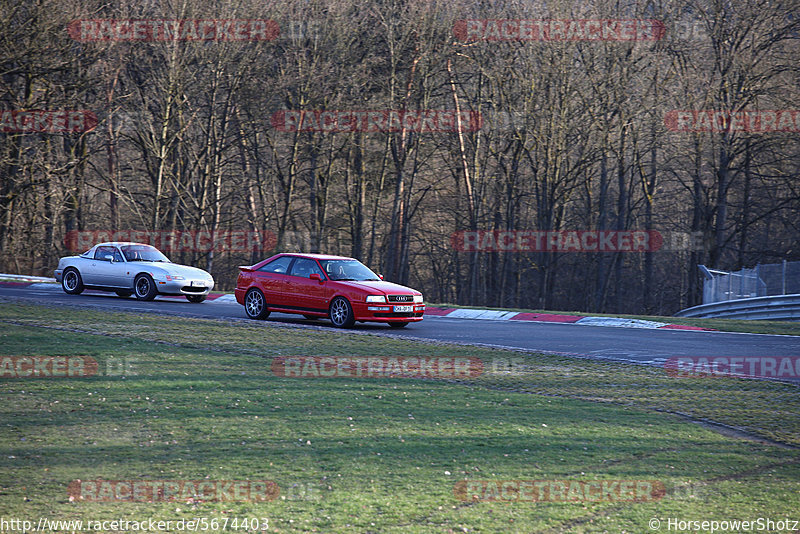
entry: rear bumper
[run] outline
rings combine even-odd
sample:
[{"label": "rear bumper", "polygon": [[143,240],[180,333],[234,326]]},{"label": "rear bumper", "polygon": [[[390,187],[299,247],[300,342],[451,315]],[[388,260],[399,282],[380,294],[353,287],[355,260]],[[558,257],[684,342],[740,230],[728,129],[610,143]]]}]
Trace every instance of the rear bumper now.
[{"label": "rear bumper", "polygon": [[236,300],[239,304],[244,305],[244,297],[246,293],[247,288],[242,288],[236,287],[234,293]]},{"label": "rear bumper", "polygon": [[63,282],[62,281],[63,270],[57,269],[54,272],[54,276],[55,280],[59,283]]}]

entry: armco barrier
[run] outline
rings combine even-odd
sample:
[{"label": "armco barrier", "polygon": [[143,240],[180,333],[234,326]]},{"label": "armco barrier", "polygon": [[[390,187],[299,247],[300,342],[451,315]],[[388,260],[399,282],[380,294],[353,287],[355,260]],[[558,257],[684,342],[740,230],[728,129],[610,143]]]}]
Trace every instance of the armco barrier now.
[{"label": "armco barrier", "polygon": [[752,320],[790,320],[800,321],[800,294],[760,297],[732,300],[700,305],[682,310],[675,314],[678,317],[721,318],[730,318]]}]

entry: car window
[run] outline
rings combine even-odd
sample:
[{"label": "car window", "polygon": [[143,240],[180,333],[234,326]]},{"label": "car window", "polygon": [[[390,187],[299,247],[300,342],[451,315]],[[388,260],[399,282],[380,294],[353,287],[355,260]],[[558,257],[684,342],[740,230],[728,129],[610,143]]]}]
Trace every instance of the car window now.
[{"label": "car window", "polygon": [[377,275],[359,261],[352,259],[346,260],[322,260],[321,262],[328,276],[332,280],[345,280],[366,281],[370,280],[379,281],[380,279]]},{"label": "car window", "polygon": [[294,257],[290,256],[283,256],[265,265],[257,270],[264,272],[269,272],[281,274],[287,274],[291,263]]},{"label": "car window", "polygon": [[96,248],[94,259],[99,260],[105,261],[105,256],[110,255],[114,257],[114,261],[122,263],[123,259],[116,247],[110,246],[102,246]]},{"label": "car window", "polygon": [[320,275],[320,277],[324,278],[322,271],[314,260],[306,258],[297,258],[292,268],[290,275],[306,278],[309,278],[312,273],[316,273]]},{"label": "car window", "polygon": [[121,247],[123,253],[128,261],[163,262],[169,263],[171,261],[157,249],[153,246],[142,244],[134,244],[132,245],[125,245]]}]

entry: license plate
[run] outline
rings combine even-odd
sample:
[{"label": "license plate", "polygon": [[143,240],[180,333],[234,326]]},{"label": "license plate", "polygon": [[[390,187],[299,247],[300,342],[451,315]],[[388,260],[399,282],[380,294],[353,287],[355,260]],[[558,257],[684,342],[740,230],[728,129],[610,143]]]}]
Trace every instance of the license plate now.
[{"label": "license plate", "polygon": [[410,306],[394,306],[394,312],[397,313],[401,313],[412,312],[413,310],[413,306],[408,305]]}]

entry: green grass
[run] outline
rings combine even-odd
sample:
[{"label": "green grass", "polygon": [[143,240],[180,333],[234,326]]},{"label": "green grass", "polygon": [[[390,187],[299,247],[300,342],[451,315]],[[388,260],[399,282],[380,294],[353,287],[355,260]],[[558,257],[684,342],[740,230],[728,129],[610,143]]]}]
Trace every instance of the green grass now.
[{"label": "green grass", "polygon": [[[647,532],[650,518],[726,519],[791,516],[800,506],[800,452],[763,441],[730,438],[665,412],[683,412],[740,428],[767,438],[800,446],[800,397],[794,385],[726,379],[671,379],[659,369],[441,344],[424,344],[384,337],[243,321],[213,321],[0,303],[0,355],[89,355],[100,363],[100,374],[85,378],[0,379],[3,402],[0,412],[0,507],[3,517],[67,519],[149,519],[267,517],[274,532]],[[484,360],[485,374],[468,382],[426,380],[286,379],[271,374],[270,358],[277,355],[468,356]],[[521,479],[553,480],[642,479],[662,481],[669,492],[662,500],[648,503],[532,503],[462,502],[453,495],[454,484],[463,479],[494,480]],[[230,502],[108,503],[69,502],[66,487],[71,480],[203,480],[273,480],[281,487],[281,496],[269,503]],[[126,362],[125,373],[106,373],[108,362]]]},{"label": "green grass", "polygon": [[778,321],[700,318],[690,318],[663,316],[594,313],[574,311],[559,311],[516,308],[504,308],[473,306],[465,306],[446,303],[444,304],[427,304],[432,307],[500,310],[535,313],[565,315],[595,316],[600,317],[615,317],[662,322],[671,324],[692,326],[730,332],[734,332],[800,336],[800,321]]}]

